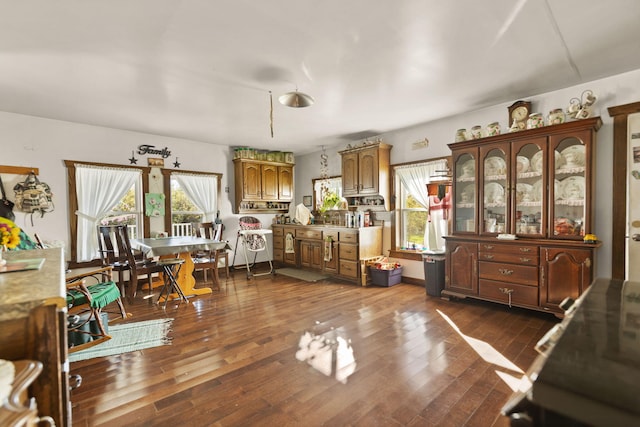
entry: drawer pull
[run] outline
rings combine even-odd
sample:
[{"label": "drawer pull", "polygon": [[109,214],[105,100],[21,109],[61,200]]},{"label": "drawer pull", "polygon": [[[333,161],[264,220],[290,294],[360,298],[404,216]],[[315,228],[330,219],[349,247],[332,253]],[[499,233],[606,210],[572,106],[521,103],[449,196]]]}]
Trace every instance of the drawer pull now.
[{"label": "drawer pull", "polygon": [[514,270],[504,269],[502,268],[497,270],[503,275],[508,276],[514,273]]},{"label": "drawer pull", "polygon": [[531,251],[531,248],[523,247],[522,247],[518,249],[522,252],[526,252],[527,253]]},{"label": "drawer pull", "polygon": [[511,309],[511,294],[512,294],[514,290],[513,289],[505,288],[499,288],[500,291],[508,295],[508,304]]},{"label": "drawer pull", "polygon": [[521,257],[520,260],[522,262],[531,262],[531,258],[523,257]]},{"label": "drawer pull", "polygon": [[494,248],[494,245],[484,245],[484,248],[488,250],[490,250]]},{"label": "drawer pull", "polygon": [[494,257],[495,256],[490,254],[486,254],[484,255],[485,259],[493,259]]}]

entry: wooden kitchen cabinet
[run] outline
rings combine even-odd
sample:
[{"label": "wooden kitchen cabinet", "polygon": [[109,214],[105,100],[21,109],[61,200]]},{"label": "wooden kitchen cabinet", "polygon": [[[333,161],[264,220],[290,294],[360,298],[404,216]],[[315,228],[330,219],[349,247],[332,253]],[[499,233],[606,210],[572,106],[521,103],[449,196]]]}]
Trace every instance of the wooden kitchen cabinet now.
[{"label": "wooden kitchen cabinet", "polygon": [[[274,260],[278,261],[285,265],[311,269],[324,272],[349,281],[360,282],[362,275],[361,266],[364,260],[382,255],[382,226],[355,228],[323,226],[273,225],[274,245]],[[287,233],[295,236],[294,247],[296,253],[288,254],[280,247],[284,248],[286,244],[285,240]],[[331,248],[331,259],[326,262],[324,254],[325,242],[327,237],[331,237],[333,241]],[[279,239],[283,239],[281,244]]]},{"label": "wooden kitchen cabinet", "polygon": [[453,234],[446,238],[447,263],[444,295],[477,298],[523,307],[560,313],[558,305],[566,296],[577,298],[593,279],[593,260],[598,244],[583,243],[584,234],[592,233],[593,221],[596,132],[602,124],[600,117],[450,144],[453,162]]},{"label": "wooden kitchen cabinet", "polygon": [[244,159],[234,159],[235,179],[235,207],[236,213],[273,213],[288,212],[290,204],[293,199],[294,187],[293,179],[294,166],[290,164]]},{"label": "wooden kitchen cabinet", "polygon": [[379,203],[388,210],[389,206],[390,151],[392,146],[381,142],[377,142],[346,150],[340,152],[342,160],[342,182],[343,196],[347,198],[351,205],[369,204],[363,199],[367,197],[375,203]]}]

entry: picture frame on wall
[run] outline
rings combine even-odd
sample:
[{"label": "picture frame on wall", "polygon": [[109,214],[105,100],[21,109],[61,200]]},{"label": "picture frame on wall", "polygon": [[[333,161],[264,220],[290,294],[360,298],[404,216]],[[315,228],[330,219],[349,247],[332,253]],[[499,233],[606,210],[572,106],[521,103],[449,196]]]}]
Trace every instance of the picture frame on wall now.
[{"label": "picture frame on wall", "polygon": [[307,196],[303,196],[303,203],[305,207],[311,207],[312,205],[312,196],[310,195],[305,195]]},{"label": "picture frame on wall", "polygon": [[148,166],[157,167],[164,167],[164,159],[162,158],[148,158]]}]

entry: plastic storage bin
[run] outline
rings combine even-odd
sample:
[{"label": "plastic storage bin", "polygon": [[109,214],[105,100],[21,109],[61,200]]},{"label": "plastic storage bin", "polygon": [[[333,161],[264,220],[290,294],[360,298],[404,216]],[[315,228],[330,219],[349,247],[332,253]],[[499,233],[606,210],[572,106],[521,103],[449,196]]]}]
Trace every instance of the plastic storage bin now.
[{"label": "plastic storage bin", "polygon": [[378,269],[374,267],[369,267],[369,275],[370,275],[372,284],[374,285],[387,287],[395,285],[401,282],[402,276],[402,267],[398,267],[393,269],[384,270],[386,269]]}]

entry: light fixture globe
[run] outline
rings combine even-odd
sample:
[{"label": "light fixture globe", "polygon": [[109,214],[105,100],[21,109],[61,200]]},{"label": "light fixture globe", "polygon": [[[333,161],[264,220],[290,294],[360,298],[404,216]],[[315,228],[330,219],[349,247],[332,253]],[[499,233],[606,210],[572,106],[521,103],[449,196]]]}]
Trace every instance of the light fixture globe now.
[{"label": "light fixture globe", "polygon": [[296,91],[286,93],[282,95],[278,98],[280,103],[286,106],[294,108],[301,108],[310,106],[314,104],[314,100],[311,96],[296,90]]}]

